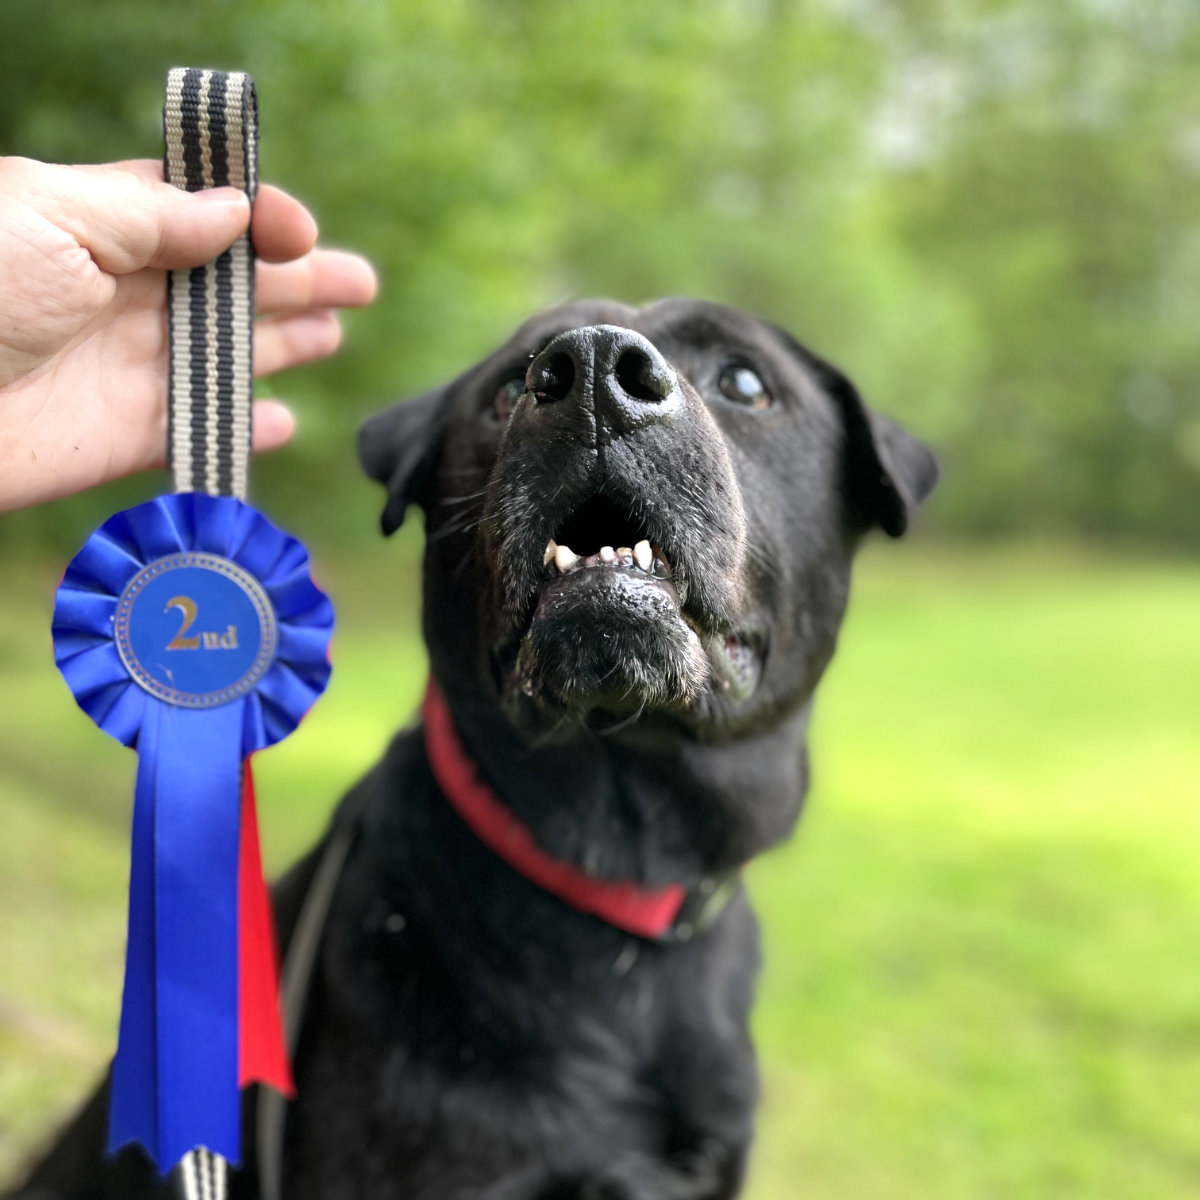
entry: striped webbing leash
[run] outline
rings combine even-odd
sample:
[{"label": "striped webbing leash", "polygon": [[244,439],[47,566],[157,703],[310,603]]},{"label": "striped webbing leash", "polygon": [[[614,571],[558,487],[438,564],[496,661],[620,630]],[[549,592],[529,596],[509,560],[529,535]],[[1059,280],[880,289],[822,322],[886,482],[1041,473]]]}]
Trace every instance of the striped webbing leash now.
[{"label": "striped webbing leash", "polygon": [[[213,495],[246,496],[250,450],[253,367],[254,251],[249,231],[216,259],[200,267],[169,272],[170,369],[169,376],[169,455],[176,491],[201,491]],[[164,111],[166,181],[189,192],[225,185],[243,189],[253,202],[257,188],[257,103],[253,79],[247,74],[180,68],[169,72]]]},{"label": "striped webbing leash", "polygon": [[178,1187],[185,1200],[227,1200],[227,1171],[226,1160],[219,1154],[213,1153],[201,1146],[184,1155],[174,1172]]},{"label": "striped webbing leash", "polygon": [[[170,358],[168,399],[170,463],[176,492],[194,491],[245,498],[248,484],[253,374],[254,252],[249,230],[215,260],[195,268],[170,271],[168,285]],[[257,188],[257,103],[253,78],[245,74],[176,67],[169,72],[164,109],[165,159],[165,180],[188,192],[225,185],[244,189],[253,203]],[[226,1200],[227,1166],[225,1158],[200,1146],[184,1156],[174,1173],[184,1200]]]}]

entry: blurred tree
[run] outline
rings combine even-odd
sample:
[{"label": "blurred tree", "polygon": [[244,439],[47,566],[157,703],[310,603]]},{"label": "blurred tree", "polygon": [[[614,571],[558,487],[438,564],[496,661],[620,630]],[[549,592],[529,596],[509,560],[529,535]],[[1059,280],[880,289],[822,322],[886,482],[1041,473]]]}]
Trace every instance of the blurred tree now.
[{"label": "blurred tree", "polygon": [[1200,100],[1193,83],[1200,60],[1200,8],[1181,0],[1077,0],[1044,4],[969,0],[944,7],[917,6],[892,47],[892,111],[909,124],[908,161],[894,164],[896,228],[925,269],[951,281],[980,336],[971,394],[963,397],[964,420],[950,442],[971,483],[948,490],[942,520],[969,528],[1050,527],[1195,540],[1200,532]]},{"label": "blurred tree", "polygon": [[[176,63],[245,67],[257,76],[263,104],[263,174],[302,195],[321,216],[326,239],[365,251],[380,265],[384,291],[375,309],[352,317],[343,355],[273,385],[298,407],[302,429],[293,446],[259,464],[255,492],[315,542],[370,538],[377,500],[353,464],[353,429],[367,410],[461,370],[533,309],[578,294],[607,294],[638,302],[665,293],[694,293],[752,309],[781,323],[850,370],[876,405],[904,419],[942,449],[950,472],[931,522],[960,532],[1043,529],[1192,540],[1200,538],[1200,233],[1191,196],[1200,182],[1199,9],[1184,0],[410,0],[7,0],[0,8],[0,150],[81,162],[160,152],[158,113],[164,71]],[[116,505],[153,491],[160,481],[140,480],[4,520],[0,534],[74,541]]]}]

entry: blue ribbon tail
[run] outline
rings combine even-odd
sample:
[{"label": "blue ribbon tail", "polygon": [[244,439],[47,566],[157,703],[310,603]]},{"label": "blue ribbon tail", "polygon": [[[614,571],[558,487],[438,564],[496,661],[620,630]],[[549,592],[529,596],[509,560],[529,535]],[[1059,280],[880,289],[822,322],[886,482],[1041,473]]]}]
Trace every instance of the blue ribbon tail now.
[{"label": "blue ribbon tail", "polygon": [[109,1147],[113,1151],[132,1139],[140,1141],[163,1171],[196,1146],[204,1146],[236,1164],[240,1159],[240,1098],[238,1084],[238,877],[244,700],[209,709],[181,709],[151,699],[138,740],[139,763],[134,812],[127,967],[118,1048],[113,1070]]},{"label": "blue ribbon tail", "polygon": [[155,782],[162,703],[150,700],[138,737],[139,756],[133,814],[126,964],[117,1053],[113,1063],[108,1146],[110,1153],[132,1140],[140,1141],[155,1162],[160,1161],[157,1094],[158,1088],[154,878]]}]

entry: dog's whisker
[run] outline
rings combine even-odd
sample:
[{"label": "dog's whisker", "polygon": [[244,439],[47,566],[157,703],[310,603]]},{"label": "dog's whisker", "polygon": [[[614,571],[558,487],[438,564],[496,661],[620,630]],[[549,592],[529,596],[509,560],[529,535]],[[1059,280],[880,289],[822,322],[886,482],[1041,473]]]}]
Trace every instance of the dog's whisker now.
[{"label": "dog's whisker", "polygon": [[475,548],[473,545],[462,557],[460,561],[453,571],[451,576],[457,580],[460,578],[464,570],[474,557],[475,553]]},{"label": "dog's whisker", "polygon": [[747,556],[766,576],[777,581],[781,576],[781,568],[777,557],[755,543],[748,541],[746,546]]},{"label": "dog's whisker", "polygon": [[[571,713],[563,713],[556,723],[548,730],[531,741],[531,746],[540,749],[554,741],[559,733],[571,718]],[[582,726],[586,731],[586,724]]]},{"label": "dog's whisker", "polygon": [[478,516],[473,519],[465,520],[455,519],[427,535],[427,542],[436,542],[453,535],[470,532],[483,521],[483,516]]},{"label": "dog's whisker", "polygon": [[641,717],[645,711],[646,703],[644,700],[635,712],[614,725],[608,728],[595,731],[600,737],[609,737],[636,723]]}]

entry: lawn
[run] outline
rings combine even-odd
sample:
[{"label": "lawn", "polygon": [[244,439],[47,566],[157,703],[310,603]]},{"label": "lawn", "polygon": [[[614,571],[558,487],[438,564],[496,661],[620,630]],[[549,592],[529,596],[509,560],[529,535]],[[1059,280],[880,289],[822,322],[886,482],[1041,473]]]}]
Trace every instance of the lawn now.
[{"label": "lawn", "polygon": [[[752,1200],[899,1200],[910,1197],[1182,1200],[1200,1194],[1200,567],[1045,548],[956,549],[873,545],[863,558],[841,649],[821,694],[814,735],[815,785],[797,838],[753,867],[749,878],[764,923],[767,961],[756,1018],[766,1094],[750,1192]],[[112,1049],[119,996],[133,756],[98,733],[76,709],[51,665],[47,629],[56,568],[28,562],[9,569],[0,606],[0,1181],[7,1177],[95,1079]],[[333,685],[298,735],[256,762],[268,866],[278,870],[314,837],[333,802],[414,708],[423,680],[412,541],[383,548],[372,564],[320,563],[340,611]]]}]

